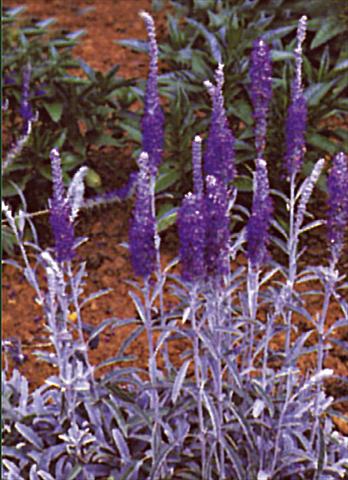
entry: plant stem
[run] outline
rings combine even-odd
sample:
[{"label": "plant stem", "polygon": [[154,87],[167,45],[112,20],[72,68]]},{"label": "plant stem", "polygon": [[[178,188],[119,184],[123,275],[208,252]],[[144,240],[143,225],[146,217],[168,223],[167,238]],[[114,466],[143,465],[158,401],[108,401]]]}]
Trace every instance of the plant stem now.
[{"label": "plant stem", "polygon": [[195,374],[196,387],[198,395],[198,410],[199,426],[200,430],[199,435],[201,446],[201,457],[202,471],[206,461],[206,449],[205,436],[204,419],[203,410],[202,391],[202,387],[203,383],[201,366],[200,359],[200,343],[198,333],[198,328],[196,318],[197,303],[196,303],[198,287],[197,283],[194,283],[192,289],[190,292],[190,304],[192,328],[194,334],[193,339],[194,370]]},{"label": "plant stem", "polygon": [[254,322],[256,318],[258,300],[259,284],[258,280],[259,278],[259,268],[254,268],[249,260],[248,266],[247,283],[248,306],[249,310],[250,324],[249,338],[248,359],[249,377],[253,366],[253,357],[254,335]]}]

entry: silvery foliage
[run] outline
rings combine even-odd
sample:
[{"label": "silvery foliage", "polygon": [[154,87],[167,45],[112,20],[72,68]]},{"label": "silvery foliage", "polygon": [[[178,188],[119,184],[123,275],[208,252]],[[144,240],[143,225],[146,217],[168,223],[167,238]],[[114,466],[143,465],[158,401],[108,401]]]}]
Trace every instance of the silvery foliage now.
[{"label": "silvery foliage", "polygon": [[[336,429],[331,416],[338,400],[326,394],[325,379],[335,377],[333,371],[324,367],[323,359],[337,329],[348,326],[348,306],[343,296],[346,280],[332,263],[318,267],[301,267],[301,235],[323,222],[308,219],[307,206],[323,165],[320,159],[309,177],[299,186],[292,179],[290,196],[273,191],[277,197],[283,199],[292,218],[292,227],[287,231],[274,219],[273,241],[287,257],[287,266],[268,258],[252,278],[250,268],[231,263],[244,249],[246,239],[245,230],[232,235],[225,263],[233,267],[219,276],[186,282],[173,270],[176,260],[159,272],[153,282],[131,283],[130,295],[137,311],[137,319],[108,318],[90,332],[89,339],[83,336],[81,307],[103,291],[83,300],[85,265],[59,265],[50,251],[43,252],[37,242],[24,242],[23,235],[25,222],[30,220],[23,210],[17,222],[8,206],[4,205],[4,213],[17,238],[25,266],[10,262],[23,271],[44,311],[52,352],[41,352],[40,356],[57,367],[57,374],[30,393],[27,379],[16,370],[3,376],[3,478],[11,480],[94,479],[199,479],[278,480],[314,478],[324,480],[346,478],[348,470],[348,439]],[[88,350],[91,341],[107,327],[115,329],[134,324],[133,332],[124,339],[114,357],[94,367],[89,363]],[[145,331],[149,345],[148,370],[131,366],[134,358],[126,353]],[[300,373],[298,362],[304,355],[317,350],[317,368],[305,374]],[[306,296],[324,294],[323,308],[314,315],[307,309]],[[228,199],[230,215],[236,219],[251,214],[235,201],[235,195]],[[174,339],[181,348],[180,363],[173,365],[167,348]],[[329,302],[334,301],[340,309],[340,317],[333,323],[326,326]],[[295,287],[309,280],[319,280],[321,286],[310,292],[302,292]],[[165,285],[176,299],[175,305],[164,305],[160,301]],[[304,333],[298,333],[293,313],[310,325]],[[97,380],[95,370],[114,363],[114,368]],[[41,288],[37,274],[42,267],[47,277],[47,288]],[[36,254],[36,264],[32,265],[27,252],[31,247]],[[70,313],[76,313],[77,325],[71,322]],[[284,338],[284,349],[279,349],[279,338]]]}]

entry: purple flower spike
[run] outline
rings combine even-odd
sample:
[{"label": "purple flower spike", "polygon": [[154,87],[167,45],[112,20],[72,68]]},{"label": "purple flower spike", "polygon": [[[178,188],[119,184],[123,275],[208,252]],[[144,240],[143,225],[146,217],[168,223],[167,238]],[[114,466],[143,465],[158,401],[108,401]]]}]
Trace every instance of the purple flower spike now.
[{"label": "purple flower spike", "polygon": [[227,188],[223,182],[214,176],[206,176],[206,183],[205,207],[206,217],[206,266],[208,275],[219,276],[227,274],[229,270],[229,242],[230,238],[228,208],[228,192]]},{"label": "purple flower spike", "polygon": [[268,254],[267,249],[267,245],[269,241],[269,237],[268,230],[270,225],[272,212],[273,210],[271,201],[267,168],[266,162],[262,159],[256,159],[256,170],[254,176],[254,194],[253,199],[252,212],[247,225],[247,248],[249,261],[250,261],[253,268],[259,268],[266,259]]},{"label": "purple flower spike", "polygon": [[209,82],[205,82],[206,85],[212,98],[213,106],[210,127],[206,145],[206,149],[204,159],[204,167],[205,175],[212,175],[227,184],[233,180],[236,172],[234,162],[235,157],[234,150],[234,136],[229,128],[224,105],[224,101],[222,89],[224,81],[223,66],[221,63],[217,69],[215,75],[216,87]]},{"label": "purple flower spike", "polygon": [[303,94],[302,77],[302,44],[305,38],[307,19],[304,15],[299,22],[297,32],[297,45],[295,49],[296,74],[292,85],[291,102],[288,111],[286,122],[286,148],[285,161],[287,170],[290,176],[294,175],[300,170],[302,163],[304,154],[306,150],[305,143],[305,135],[307,120],[307,104]]},{"label": "purple flower spike", "polygon": [[66,198],[62,174],[61,161],[58,149],[52,149],[50,155],[52,173],[53,187],[53,195],[49,202],[50,218],[50,222],[55,241],[55,246],[56,258],[58,262],[71,261],[74,255],[73,249],[75,240],[73,223],[71,217],[71,208]]},{"label": "purple flower spike", "polygon": [[24,121],[24,125],[23,130],[26,131],[28,122],[32,120],[34,116],[29,100],[30,90],[31,67],[29,63],[28,66],[24,69],[23,73],[22,88],[22,93],[20,105],[20,114]]},{"label": "purple flower spike", "polygon": [[149,40],[149,48],[150,60],[149,73],[146,88],[145,97],[144,114],[141,122],[142,132],[142,150],[148,152],[151,171],[155,175],[162,160],[164,137],[164,114],[159,102],[158,90],[157,86],[158,78],[158,49],[156,39],[155,27],[153,18],[146,12],[141,12],[140,15],[143,19],[145,23]]},{"label": "purple flower spike", "polygon": [[205,273],[204,251],[205,243],[205,231],[204,202],[197,194],[188,193],[185,197],[180,208],[178,218],[178,228],[180,243],[180,251],[179,253],[182,266],[182,276],[185,281],[197,281],[203,278]]},{"label": "purple flower spike", "polygon": [[155,219],[153,209],[153,178],[150,172],[149,157],[147,153],[143,152],[140,156],[138,162],[140,170],[137,177],[136,197],[133,218],[131,222],[129,234],[130,257],[133,269],[136,275],[145,278],[149,277],[153,272],[155,268],[156,257],[155,238]]},{"label": "purple flower spike", "polygon": [[268,46],[262,39],[259,39],[254,42],[251,57],[250,75],[251,81],[251,98],[254,111],[253,115],[255,124],[255,144],[258,158],[262,158],[265,147],[267,126],[267,116],[269,108],[269,104],[272,96],[272,68],[270,54],[270,50]]},{"label": "purple flower spike", "polygon": [[348,192],[347,188],[348,184],[348,156],[341,152],[336,155],[333,160],[333,164],[328,179],[329,204],[327,225],[329,241],[333,260],[336,262],[338,259],[343,246],[345,230],[348,224]]},{"label": "purple flower spike", "polygon": [[201,137],[197,135],[192,143],[192,154],[193,174],[193,178],[194,192],[197,196],[202,197],[203,195],[204,186],[202,172],[202,141]]}]

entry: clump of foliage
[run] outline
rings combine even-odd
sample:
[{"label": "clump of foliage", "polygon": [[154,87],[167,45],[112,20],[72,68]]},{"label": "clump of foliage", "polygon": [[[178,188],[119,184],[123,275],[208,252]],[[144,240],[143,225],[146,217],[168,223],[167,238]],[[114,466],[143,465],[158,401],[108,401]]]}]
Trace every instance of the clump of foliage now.
[{"label": "clump of foliage", "polygon": [[[266,45],[260,40],[255,43],[252,63],[260,67],[258,88],[253,88],[253,113],[260,125],[255,126],[255,147],[260,155],[254,161],[252,206],[250,210],[237,203],[238,193],[232,183],[239,167],[234,152],[234,138],[227,120],[223,91],[224,69],[220,63],[214,72],[214,80],[206,84],[213,104],[210,127],[205,145],[197,135],[193,140],[193,192],[186,195],[178,212],[179,257],[162,270],[160,255],[160,237],[156,221],[155,180],[160,166],[163,137],[163,116],[157,97],[157,54],[153,19],[143,12],[150,40],[151,62],[142,127],[148,150],[139,154],[135,206],[129,234],[130,259],[138,279],[129,293],[137,312],[137,319],[108,318],[85,335],[82,306],[105,292],[83,298],[85,263],[74,263],[74,254],[81,240],[74,237],[74,221],[83,203],[85,167],[78,169],[68,189],[64,188],[60,152],[54,148],[50,154],[54,191],[49,203],[50,221],[55,240],[54,249],[42,250],[38,242],[30,243],[22,238],[26,222],[32,219],[22,210],[17,221],[7,204],[2,208],[15,235],[24,260],[24,267],[13,261],[34,288],[38,303],[42,306],[53,351],[36,353],[56,367],[57,373],[30,394],[27,380],[16,371],[3,375],[3,466],[5,479],[163,479],[176,478],[214,480],[235,478],[239,480],[341,479],[348,474],[348,438],[338,432],[332,420],[337,400],[326,394],[325,379],[336,375],[325,367],[325,356],[335,330],[348,327],[348,304],[344,297],[347,277],[339,273],[344,237],[343,233],[348,224],[348,157],[342,152],[334,156],[328,177],[328,260],[318,267],[300,266],[302,234],[322,224],[323,220],[308,219],[307,206],[326,161],[318,159],[309,175],[300,182],[306,114],[302,82],[302,49],[308,20],[303,15],[298,24],[295,49],[296,73],[293,82],[288,119],[297,111],[296,125],[287,122],[286,191],[270,190],[268,176],[269,164],[265,161],[270,65]],[[120,328],[133,323],[134,331],[124,340],[115,357],[95,366],[90,365],[88,348],[106,327]],[[148,345],[147,369],[119,366],[134,359],[125,352],[145,332]],[[286,232],[273,216],[274,197],[285,203],[290,228]],[[174,339],[187,345],[179,365],[173,364],[168,347]],[[315,369],[301,374],[298,360],[313,350],[317,353]],[[306,297],[323,294],[322,306],[315,316],[309,312]],[[283,251],[287,263],[279,264],[268,253],[271,242]],[[327,326],[330,302],[336,302],[341,316]],[[310,322],[307,331],[299,334],[293,313]],[[230,232],[230,218],[243,218],[245,225],[239,232]],[[308,280],[316,281],[315,291],[301,292],[295,287]],[[96,369],[114,363],[114,370],[96,380]],[[165,305],[164,288],[177,298],[177,305]],[[37,269],[43,269],[48,283],[44,289],[37,280]],[[247,265],[236,268],[232,261],[246,253]],[[34,249],[37,263],[33,266],[28,259],[28,249]],[[171,269],[180,260],[181,274]],[[77,323],[69,321],[73,311]],[[165,367],[159,368],[161,355]],[[279,347],[280,335],[285,345]]]},{"label": "clump of foliage", "polygon": [[[342,142],[348,148],[347,132],[342,126],[347,109],[347,99],[344,93],[347,88],[347,46],[345,40],[347,21],[340,2],[314,1],[291,0],[263,1],[254,0],[222,1],[209,0],[175,1],[163,0],[154,3],[157,8],[171,7],[167,17],[167,35],[160,40],[159,57],[163,66],[159,81],[160,94],[169,102],[166,114],[166,162],[162,168],[164,174],[171,170],[172,191],[182,191],[188,188],[187,179],[190,168],[189,145],[196,134],[206,131],[209,119],[208,96],[203,84],[205,80],[212,80],[218,62],[225,64],[225,73],[227,116],[235,132],[238,161],[241,165],[236,184],[240,190],[250,191],[252,187],[249,167],[255,155],[253,140],[254,119],[250,92],[249,57],[254,40],[261,37],[270,46],[273,65],[273,97],[268,132],[267,154],[274,167],[271,173],[273,181],[280,183],[282,170],[280,145],[285,148],[284,132],[278,126],[283,125],[287,112],[294,58],[293,47],[293,34],[299,14],[307,14],[310,19],[308,23],[309,39],[304,54],[304,94],[308,104],[308,127],[306,133],[307,144],[311,147],[306,154],[303,169],[308,174],[318,156],[333,155],[341,149]],[[135,40],[120,40],[120,44],[138,51],[146,51],[146,43]],[[139,123],[135,118],[132,125],[136,128]],[[322,181],[319,188],[326,189]]]},{"label": "clump of foliage", "polygon": [[[6,198],[14,197],[18,198],[18,191],[13,181],[22,192],[30,191],[32,198],[31,207],[42,208],[48,200],[43,192],[49,192],[50,168],[47,160],[52,147],[61,148],[64,178],[67,182],[76,168],[86,161],[92,148],[108,146],[120,147],[124,144],[120,127],[120,110],[129,105],[125,88],[130,82],[116,76],[119,66],[115,66],[105,73],[95,71],[81,60],[73,58],[72,49],[84,34],[82,30],[70,33],[62,33],[52,32],[50,26],[55,23],[55,19],[51,18],[38,22],[22,20],[20,14],[26,9],[22,7],[6,10],[2,18],[3,32],[3,99],[6,104],[4,115],[4,123],[6,131],[5,145],[10,157],[5,159],[3,167],[4,180],[3,185],[3,194]],[[97,188],[101,186],[100,176],[90,168],[87,177],[87,182],[90,187]],[[25,139],[17,136],[17,132],[27,133]],[[30,132],[26,132],[28,120],[31,122]],[[35,198],[34,192],[41,192]]]}]

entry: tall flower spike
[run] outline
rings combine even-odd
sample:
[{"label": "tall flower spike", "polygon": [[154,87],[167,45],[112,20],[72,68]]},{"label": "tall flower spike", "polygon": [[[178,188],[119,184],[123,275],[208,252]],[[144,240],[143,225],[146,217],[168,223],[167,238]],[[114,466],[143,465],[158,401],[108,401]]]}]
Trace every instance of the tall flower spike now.
[{"label": "tall flower spike", "polygon": [[141,122],[142,132],[142,150],[148,152],[151,172],[155,175],[158,167],[162,160],[164,137],[164,114],[159,102],[158,90],[157,86],[158,78],[158,49],[156,39],[155,27],[153,18],[146,12],[141,12],[140,15],[144,20],[149,40],[149,49],[150,61],[148,78],[146,88],[145,97],[144,114]]},{"label": "tall flower spike", "polygon": [[194,192],[197,196],[202,197],[203,195],[204,186],[202,172],[202,141],[201,137],[197,135],[194,139],[192,143],[192,153],[193,175],[193,180]]},{"label": "tall flower spike", "polygon": [[259,268],[266,259],[267,255],[267,245],[269,241],[269,236],[268,232],[271,220],[272,211],[273,211],[270,193],[268,175],[266,162],[262,159],[256,159],[256,170],[254,174],[254,194],[253,199],[252,212],[247,225],[247,250],[249,259],[253,268]]},{"label": "tall flower spike", "polygon": [[152,274],[155,269],[156,256],[155,239],[155,219],[153,211],[153,197],[154,193],[152,185],[152,176],[150,172],[149,157],[147,153],[142,152],[138,160],[139,170],[137,178],[136,197],[133,216],[130,227],[129,234],[129,238],[130,256],[133,269],[136,275],[147,278]]},{"label": "tall flower spike", "polygon": [[65,188],[63,182],[61,163],[59,152],[57,149],[52,149],[50,153],[53,185],[53,195],[49,202],[50,218],[50,222],[54,237],[55,245],[56,260],[59,262],[68,261],[72,259],[74,255],[73,249],[75,240],[74,237],[74,229],[71,214],[71,208],[65,194]]},{"label": "tall flower spike", "polygon": [[206,245],[205,254],[206,266],[208,275],[219,276],[227,274],[229,270],[229,243],[230,237],[228,207],[228,191],[226,185],[220,180],[213,176],[206,176],[206,183],[205,205],[206,225]]},{"label": "tall flower spike", "polygon": [[259,39],[254,41],[251,57],[250,73],[251,83],[251,98],[254,111],[253,113],[255,125],[255,143],[257,155],[258,158],[262,158],[264,151],[266,142],[267,122],[267,116],[269,108],[269,104],[272,96],[272,68],[270,54],[270,50],[268,46],[262,39]]},{"label": "tall flower spike", "polygon": [[306,100],[303,94],[302,75],[302,44],[305,38],[307,22],[307,17],[303,16],[299,21],[297,32],[297,44],[295,50],[295,77],[292,84],[291,98],[291,102],[288,110],[285,129],[286,131],[286,147],[285,162],[288,173],[290,177],[298,172],[301,167],[305,150],[305,135],[307,120],[307,105]]},{"label": "tall flower spike", "polygon": [[348,192],[347,188],[348,184],[348,156],[341,152],[333,158],[333,164],[328,177],[328,191],[329,195],[328,204],[329,204],[327,225],[328,235],[331,251],[332,258],[335,263],[338,259],[343,246],[345,230],[346,230],[348,223]]},{"label": "tall flower spike", "polygon": [[182,266],[182,276],[185,281],[197,281],[203,278],[205,273],[204,253],[205,241],[205,229],[204,206],[203,200],[199,195],[188,193],[184,198],[178,214],[178,229],[180,244],[180,249],[179,253]]},{"label": "tall flower spike", "polygon": [[208,80],[205,84],[212,98],[213,107],[209,131],[204,158],[204,171],[205,175],[212,175],[227,184],[232,181],[235,175],[235,168],[234,161],[235,157],[234,150],[234,138],[232,132],[229,128],[226,113],[224,107],[224,101],[222,88],[224,82],[223,65],[220,63],[215,73],[216,86],[213,86]]},{"label": "tall flower spike", "polygon": [[29,63],[23,72],[22,89],[22,94],[20,104],[20,114],[24,121],[23,133],[26,133],[28,129],[28,124],[34,117],[32,109],[29,100],[30,90],[31,68]]}]

